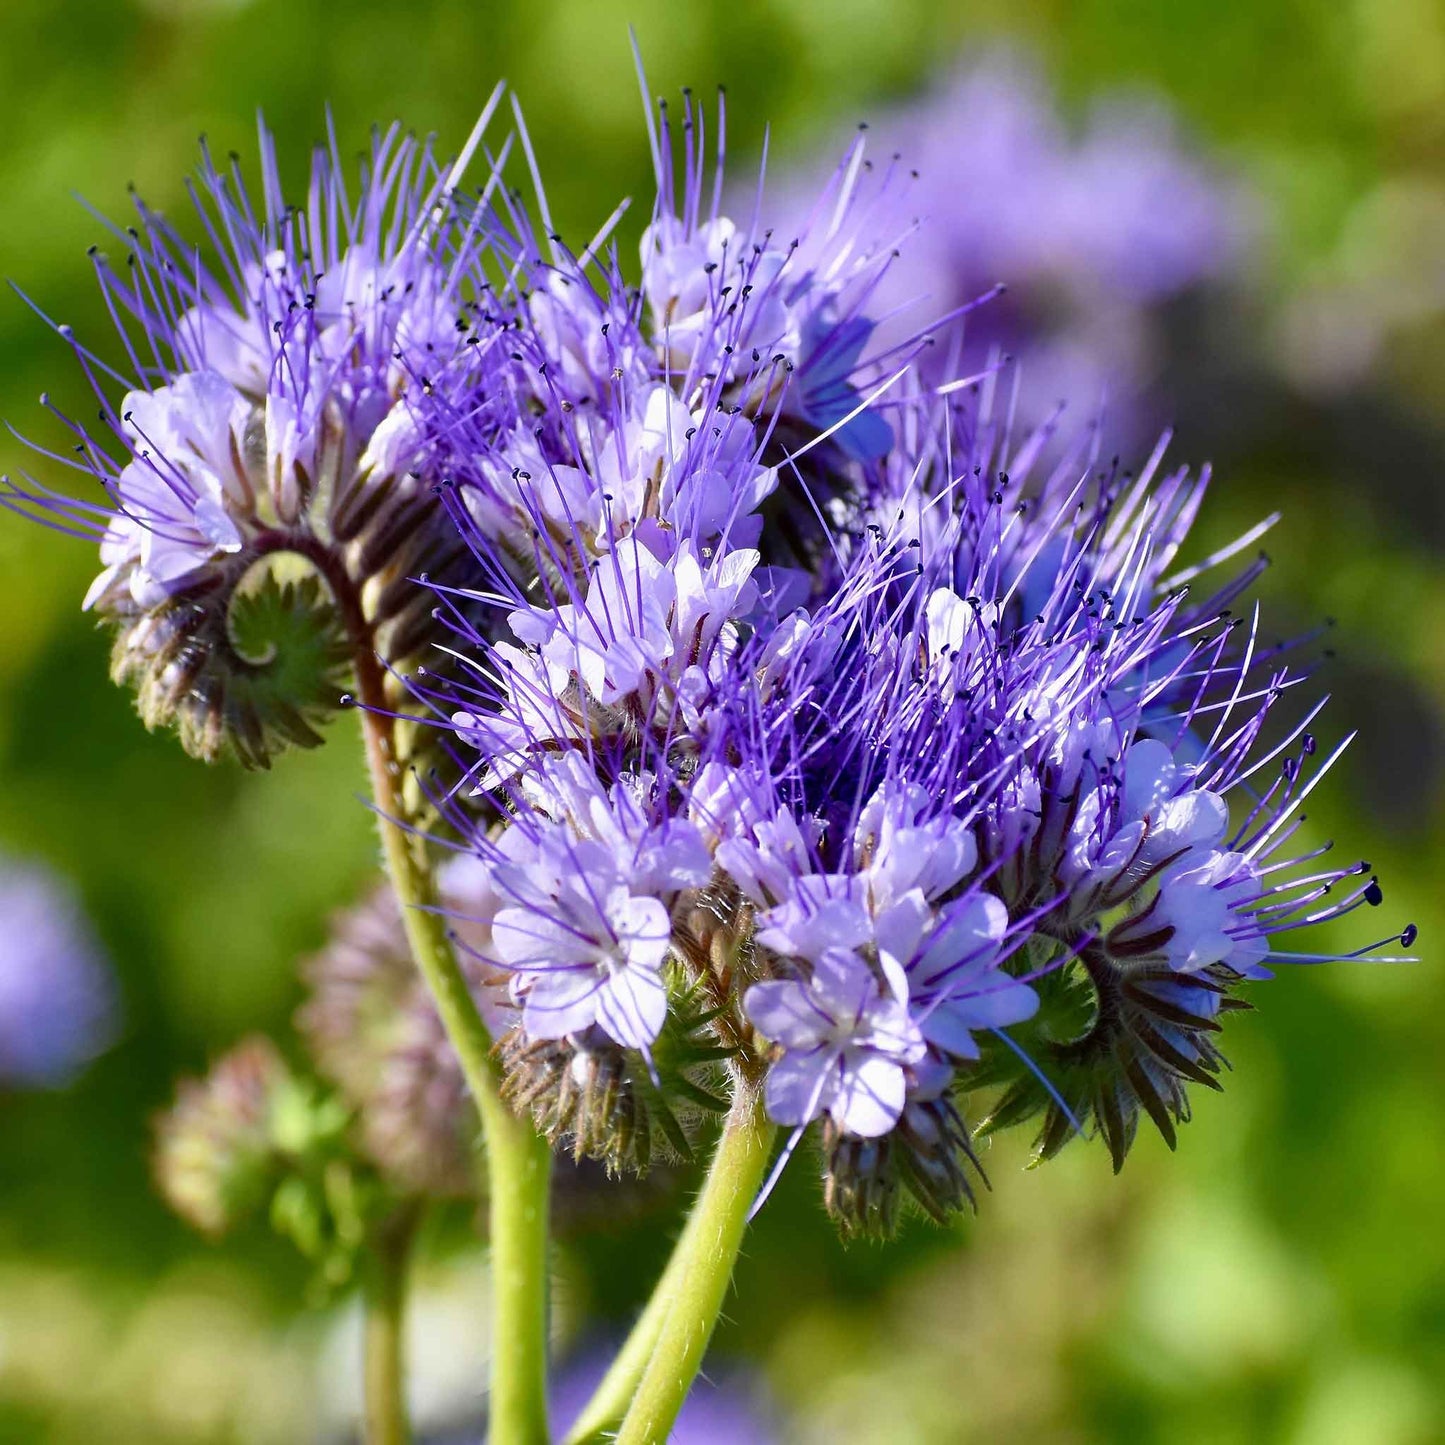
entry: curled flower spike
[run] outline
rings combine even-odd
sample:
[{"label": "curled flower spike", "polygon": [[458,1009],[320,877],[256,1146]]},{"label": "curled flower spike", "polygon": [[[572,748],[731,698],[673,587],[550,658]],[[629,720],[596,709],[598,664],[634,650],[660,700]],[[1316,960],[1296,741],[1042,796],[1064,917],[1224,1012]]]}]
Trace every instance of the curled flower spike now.
[{"label": "curled flower spike", "polygon": [[119,372],[60,326],[97,394],[100,428],[69,420],[73,455],[47,454],[101,483],[107,501],[99,506],[26,485],[9,485],[5,500],[55,526],[98,539],[103,566],[84,604],[115,625],[114,676],[135,685],[147,725],[175,725],[188,750],[209,760],[229,746],[246,764],[265,765],[280,746],[318,742],[317,726],[334,710],[358,651],[399,669],[411,663],[432,635],[431,607],[412,580],[421,573],[447,577],[466,552],[434,497],[415,401],[467,353],[473,327],[463,310],[470,256],[488,245],[481,228],[454,215],[455,175],[443,170],[429,147],[393,132],[376,136],[353,191],[334,145],[316,151],[304,205],[283,201],[274,142],[261,130],[262,194],[252,198],[235,163],[219,169],[206,151],[191,193],[203,241],[189,241],[170,221],[137,200],[138,225],[111,231],[125,250],[124,267],[94,249],[95,273],[120,335],[127,366]]},{"label": "curled flower spike", "polygon": [[261,1215],[316,1266],[313,1291],[322,1296],[353,1281],[361,1253],[380,1236],[414,1219],[415,1200],[397,1196],[352,1145],[352,1113],[345,1101],[289,1067],[268,1039],[247,1038],[217,1061],[204,1078],[182,1080],[173,1105],[156,1119],[155,1175],[162,1195],[180,1217],[206,1235],[219,1239]]},{"label": "curled flower spike", "polygon": [[207,1078],[182,1082],[174,1106],[157,1120],[155,1171],[162,1192],[175,1211],[203,1233],[219,1237],[265,1205],[284,1171],[283,1148],[277,1129],[296,1081],[273,1045],[260,1037],[244,1042],[216,1063]]}]

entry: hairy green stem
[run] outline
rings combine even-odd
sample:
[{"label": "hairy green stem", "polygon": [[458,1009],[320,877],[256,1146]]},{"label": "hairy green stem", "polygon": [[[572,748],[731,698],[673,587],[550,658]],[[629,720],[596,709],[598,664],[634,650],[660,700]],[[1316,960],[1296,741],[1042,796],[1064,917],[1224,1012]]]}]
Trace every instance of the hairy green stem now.
[{"label": "hairy green stem", "polygon": [[[428,986],[447,1035],[458,1056],[467,1083],[482,1112],[484,1127],[490,1123],[486,1100],[497,1095],[500,1080],[497,1065],[491,1053],[491,1038],[454,953],[445,916],[438,912],[435,879],[424,839],[408,831],[399,820],[404,816],[400,769],[395,757],[390,720],[370,711],[361,713],[369,772],[387,872],[399,904],[409,949]],[[360,697],[365,706],[385,706],[384,694],[373,701],[363,686]]]},{"label": "hairy green stem", "polygon": [[544,1445],[550,1438],[547,1415],[548,1258],[549,1192],[552,1153],[548,1142],[497,1098],[484,1112],[491,1177],[489,1204],[492,1267],[493,1317],[489,1439],[493,1445]]},{"label": "hairy green stem", "polygon": [[486,1142],[493,1292],[489,1438],[493,1445],[547,1445],[546,1394],[547,1332],[547,1237],[550,1148],[526,1120],[519,1119],[500,1098],[500,1073],[485,1023],[456,958],[445,918],[438,912],[434,872],[424,839],[407,830],[400,821],[405,815],[401,776],[380,662],[366,647],[358,647],[355,662],[365,749],[387,870],[400,907],[410,951],[424,978],[478,1108]]},{"label": "hairy green stem", "polygon": [[407,1277],[418,1212],[408,1208],[387,1221],[372,1244],[365,1290],[364,1362],[365,1445],[410,1445],[412,1438],[407,1409],[404,1329]]},{"label": "hairy green stem", "polygon": [[677,1284],[688,1266],[688,1243],[698,1218],[697,1210],[689,1214],[666,1266],[645,1306],[620,1350],[566,1437],[563,1445],[598,1445],[614,1436],[623,1419],[662,1332]]},{"label": "hairy green stem", "polygon": [[[675,1256],[677,1270],[671,1281],[670,1300],[657,1340],[617,1437],[618,1445],[657,1445],[666,1440],[698,1371],[726,1296],[751,1207],[765,1174],[777,1128],[767,1120],[758,1091],[741,1080],[705,1182]],[[670,1264],[664,1278],[674,1273]]]}]

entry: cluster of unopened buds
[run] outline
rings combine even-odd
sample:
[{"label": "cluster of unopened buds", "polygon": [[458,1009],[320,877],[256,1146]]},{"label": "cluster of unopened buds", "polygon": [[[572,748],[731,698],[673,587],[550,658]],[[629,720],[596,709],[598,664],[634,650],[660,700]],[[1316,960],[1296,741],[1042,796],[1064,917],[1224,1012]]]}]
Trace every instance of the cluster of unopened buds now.
[{"label": "cluster of unopened buds", "polygon": [[[201,248],[148,209],[96,268],[130,360],[123,378],[61,327],[96,386],[100,428],[73,421],[73,452],[50,454],[100,481],[99,502],[13,483],[10,504],[99,540],[104,567],[86,603],[116,627],[115,672],[136,684],[147,723],[175,723],[191,751],[261,763],[355,698],[398,784],[377,801],[425,873],[448,855],[440,894],[401,902],[441,917],[490,1038],[496,1092],[555,1146],[622,1172],[695,1154],[721,1113],[763,1132],[743,1213],[812,1134],[827,1208],[844,1232],[890,1232],[909,1201],[938,1220],[973,1202],[979,1134],[1034,1121],[1041,1156],[1092,1133],[1121,1166],[1143,1113],[1172,1145],[1193,1083],[1217,1088],[1220,1022],[1273,967],[1343,956],[1294,944],[1295,932],[1381,901],[1367,863],[1333,863],[1301,809],[1341,749],[1318,749],[1289,645],[1265,644],[1246,594],[1261,569],[1253,534],[1202,561],[1180,561],[1208,476],[1166,467],[1163,444],[1135,471],[1108,457],[1097,426],[1016,433],[999,364],[943,380],[919,359],[956,324],[952,317],[877,345],[872,297],[908,269],[908,172],[851,148],[796,236],[769,230],[766,203],[723,216],[721,124],[688,98],[678,121],[661,105],[649,133],[659,186],[636,267],[612,238],[623,208],[580,250],[556,235],[524,128],[488,150],[480,126],[457,165],[395,134],[379,138],[354,189],[333,150],[318,152],[307,193],[286,202],[268,138],[259,197],[207,159],[200,174]],[[412,1192],[456,1188],[463,1081],[437,1013],[406,977],[397,905],[383,897],[377,921],[344,925],[305,1019],[321,1067],[356,1108],[361,1148],[400,1165]],[[1412,928],[1345,956],[1386,955]]]}]

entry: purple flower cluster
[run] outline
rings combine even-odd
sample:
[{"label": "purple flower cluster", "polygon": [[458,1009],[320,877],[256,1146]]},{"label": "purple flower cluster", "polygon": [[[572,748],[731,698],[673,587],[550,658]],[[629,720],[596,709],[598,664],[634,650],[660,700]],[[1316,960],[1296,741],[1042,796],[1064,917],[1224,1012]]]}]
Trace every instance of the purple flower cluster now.
[{"label": "purple flower cluster", "polygon": [[879,350],[871,310],[892,255],[864,243],[887,219],[858,196],[862,144],[851,150],[797,238],[721,215],[701,109],[688,102],[677,138],[665,112],[653,138],[659,189],[634,288],[602,238],[574,256],[550,230],[541,242],[515,198],[503,218],[530,270],[495,297],[516,419],[498,428],[497,370],[485,346],[427,399],[442,489],[483,573],[478,586],[438,590],[468,674],[429,698],[451,723],[471,781],[448,810],[503,900],[479,955],[510,973],[519,1037],[546,1047],[549,1081],[519,1090],[535,1101],[614,1060],[609,1079],[664,1081],[669,1062],[689,1057],[669,1026],[703,1004],[708,1030],[780,1124],[822,1130],[829,1203],[847,1226],[886,1226],[902,1186],[936,1216],[970,1197],[964,1093],[994,1089],[994,1126],[1043,1112],[1042,1150],[1093,1126],[1122,1161],[1142,1110],[1172,1139],[1190,1081],[1215,1084],[1217,1016],[1272,963],[1323,956],[1284,949],[1290,932],[1380,901],[1367,866],[1315,863],[1325,848],[1298,844],[1300,804],[1339,752],[1312,769],[1311,717],[1277,728],[1278,707],[1296,681],[1282,648],[1260,646],[1256,616],[1234,609],[1259,567],[1192,593],[1255,537],[1185,570],[1175,566],[1208,479],[1163,470],[1163,445],[1136,476],[1042,430],[1017,432],[988,385],[934,385],[915,343]]},{"label": "purple flower cluster", "polygon": [[[283,206],[268,153],[262,223],[229,177],[204,177],[235,260],[222,278],[196,269],[158,218],[133,280],[103,283],[148,337],[139,388],[108,416],[127,460],[111,472],[81,435],[115,502],[97,521],[106,566],[92,599],[125,621],[128,655],[164,651],[162,625],[274,544],[311,560],[353,632],[359,616],[392,664],[437,644],[412,683],[465,776],[430,799],[474,873],[456,927],[463,952],[503,978],[507,1094],[575,1150],[641,1166],[658,1142],[680,1154],[730,1089],[758,1089],[777,1123],[822,1136],[826,1200],[846,1228],[887,1228],[905,1191],[938,1218],[971,1198],[968,1095],[988,1094],[993,1128],[1042,1114],[1041,1152],[1092,1129],[1122,1162],[1142,1112],[1172,1141],[1192,1083],[1216,1084],[1218,1019],[1271,964],[1335,956],[1285,948],[1292,933],[1381,900],[1367,864],[1331,865],[1299,809],[1340,751],[1316,760],[1311,711],[1279,722],[1296,681],[1288,647],[1261,644],[1256,613],[1238,605],[1263,562],[1222,572],[1259,534],[1189,567],[1177,563],[1208,479],[1164,468],[1162,443],[1136,475],[1045,427],[1021,428],[997,378],[940,377],[923,337],[881,338],[885,282],[916,236],[893,170],[872,182],[858,140],[796,230],[770,227],[763,197],[725,216],[722,131],[689,96],[677,125],[662,105],[649,133],[658,187],[637,270],[624,267],[616,214],[578,251],[555,232],[525,130],[495,154],[477,191],[409,145],[379,145],[357,203],[322,156],[305,206]],[[509,173],[514,148],[528,160],[531,199]]]}]

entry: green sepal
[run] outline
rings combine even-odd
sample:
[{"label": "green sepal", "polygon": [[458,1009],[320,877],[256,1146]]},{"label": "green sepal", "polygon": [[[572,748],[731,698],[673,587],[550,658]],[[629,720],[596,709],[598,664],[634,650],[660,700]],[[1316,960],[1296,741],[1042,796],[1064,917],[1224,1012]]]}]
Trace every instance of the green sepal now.
[{"label": "green sepal", "polygon": [[[965,1080],[968,1090],[999,1088],[998,1098],[977,1132],[990,1135],[1040,1117],[1032,1161],[1036,1165],[1052,1158],[1080,1131],[1100,1136],[1109,1151],[1115,1172],[1120,1171],[1136,1138],[1140,1116],[1147,1116],[1170,1149],[1177,1145],[1177,1128],[1191,1117],[1186,1086],[1195,1083],[1218,1091],[1225,1061],[1215,1042],[1221,1027],[1218,1015],[1249,1006],[1230,992],[1241,980],[1230,970],[1219,965],[1184,978],[1161,966],[1132,964],[1111,959],[1100,946],[1090,945],[1075,959],[1037,979],[1041,1005],[1033,1019],[1010,1029],[1010,1036],[1035,1069],[1004,1044],[992,1041]],[[1160,992],[1181,985],[1205,990],[1216,999],[1216,1011],[1195,1013]]]},{"label": "green sepal", "polygon": [[149,611],[125,619],[113,646],[111,672],[116,683],[135,685],[138,712],[149,729],[174,728],[187,753],[209,763],[229,753],[249,768],[265,768],[285,747],[315,747],[323,741],[321,727],[338,710],[350,676],[351,650],[332,598],[324,584],[295,557],[279,553],[248,564],[243,558],[208,579],[206,585],[175,595]]}]

